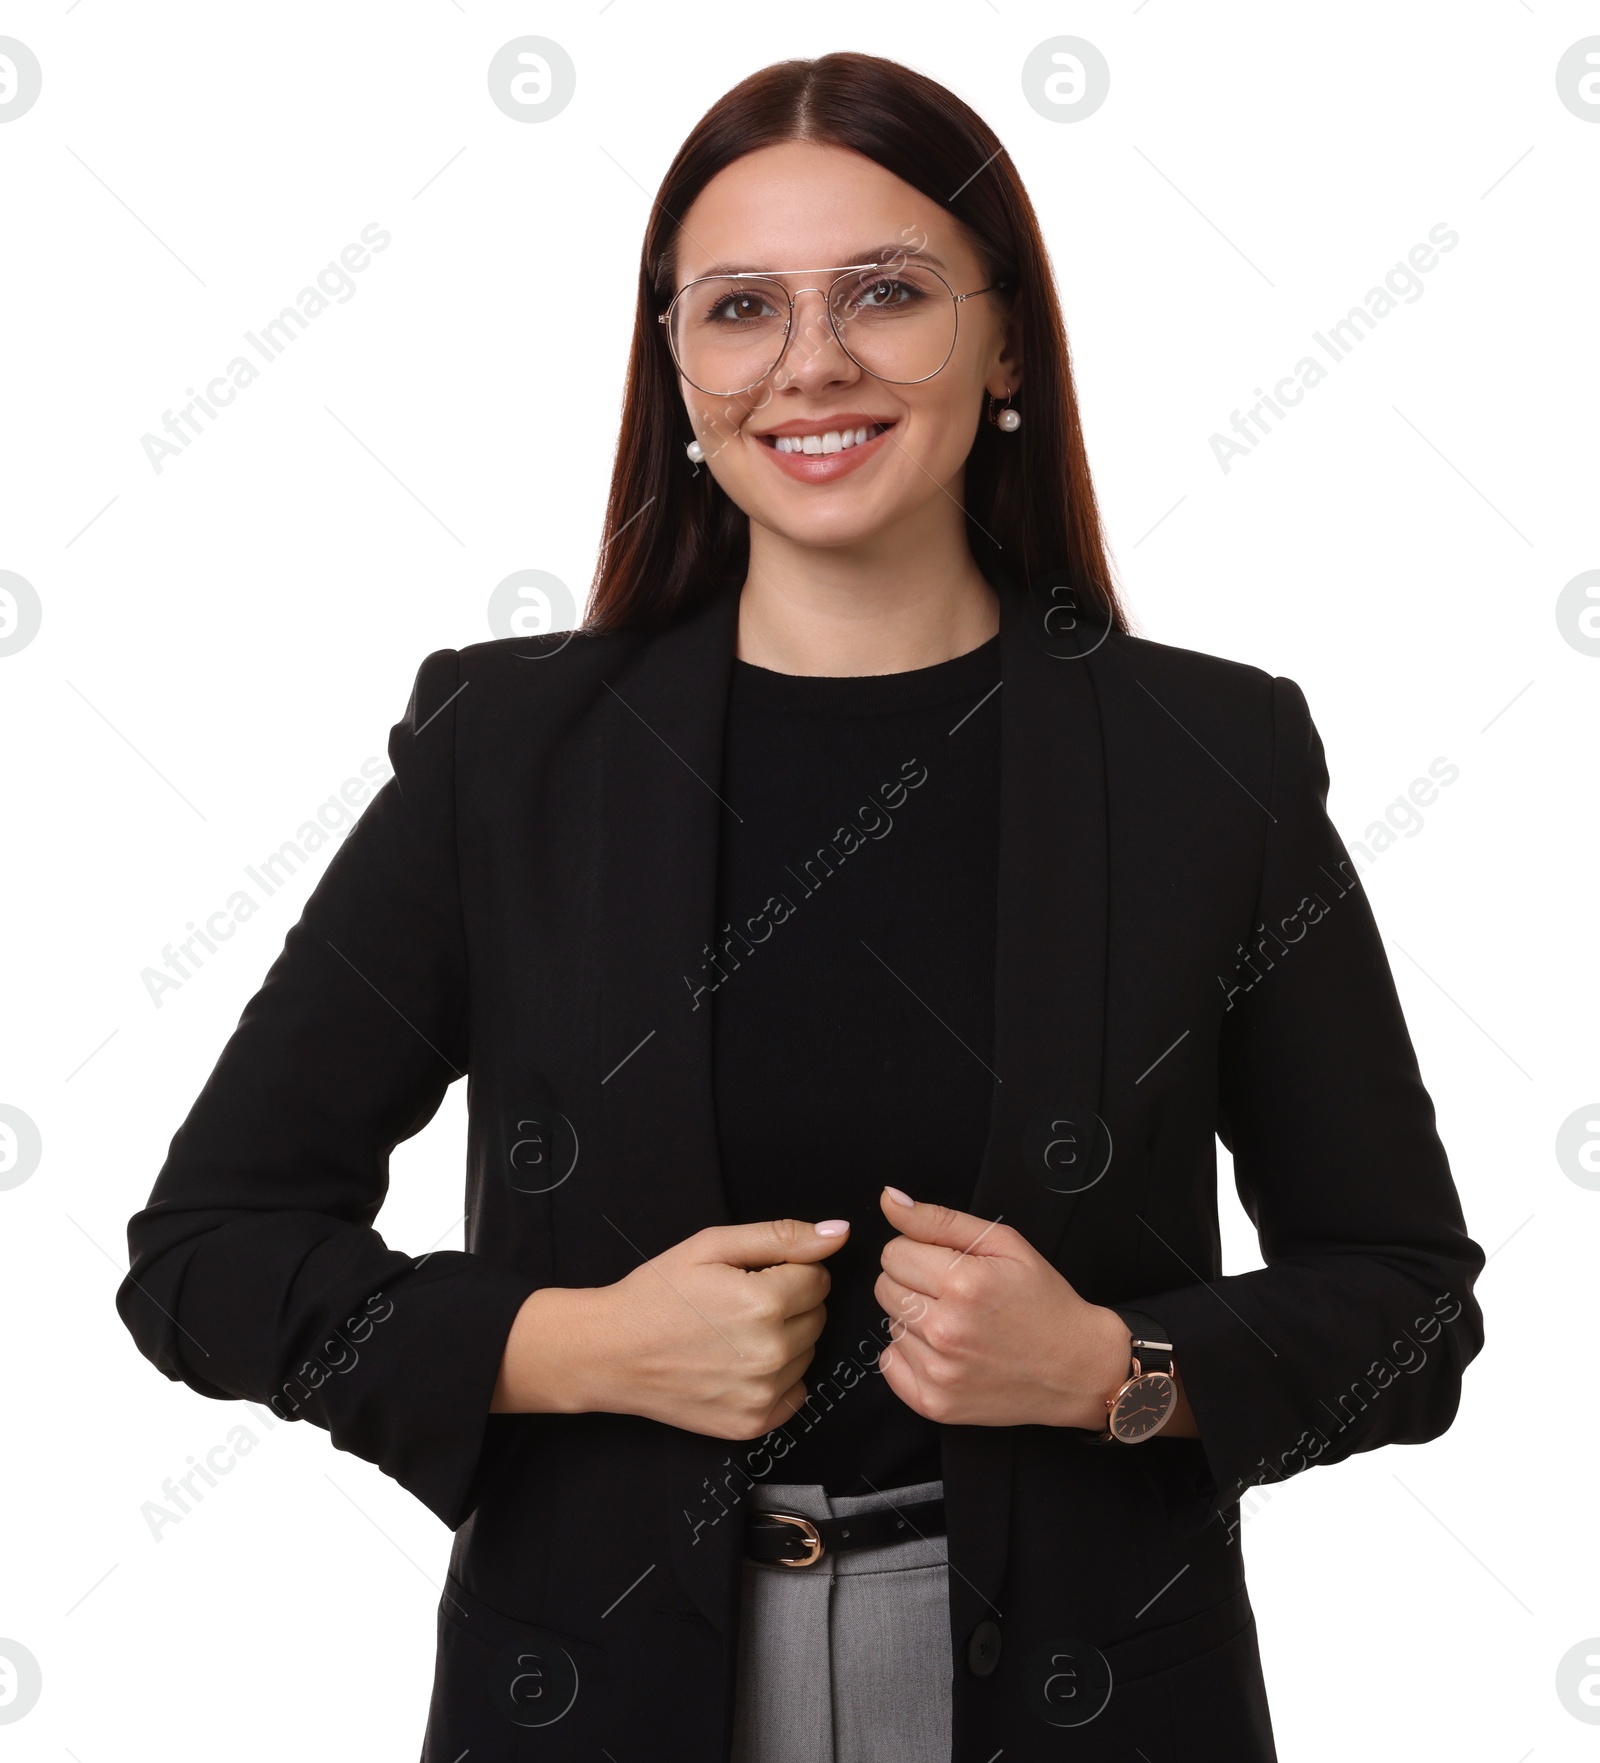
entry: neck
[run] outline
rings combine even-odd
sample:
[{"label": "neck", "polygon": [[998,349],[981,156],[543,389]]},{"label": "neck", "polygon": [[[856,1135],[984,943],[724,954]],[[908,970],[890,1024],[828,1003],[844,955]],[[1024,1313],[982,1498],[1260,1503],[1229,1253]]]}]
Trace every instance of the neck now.
[{"label": "neck", "polygon": [[999,599],[971,556],[960,505],[950,499],[936,515],[919,509],[917,521],[842,547],[804,545],[751,521],[749,568],[740,596],[736,656],[755,665],[790,674],[839,676],[894,673],[939,663],[978,647],[999,629]]}]

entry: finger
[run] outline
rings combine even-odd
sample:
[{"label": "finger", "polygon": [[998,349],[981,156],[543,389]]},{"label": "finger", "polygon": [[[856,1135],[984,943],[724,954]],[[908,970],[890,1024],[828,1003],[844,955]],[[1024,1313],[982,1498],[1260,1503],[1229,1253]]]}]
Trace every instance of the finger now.
[{"label": "finger", "polygon": [[936,1350],[909,1331],[903,1334],[886,1349],[891,1364],[898,1360],[903,1368],[914,1378],[920,1388],[929,1386],[928,1368],[939,1356]]},{"label": "finger", "polygon": [[928,1407],[928,1392],[934,1388],[926,1373],[933,1351],[908,1334],[885,1348],[879,1359],[880,1373],[899,1399],[918,1413],[926,1414]]},{"label": "finger", "polygon": [[749,1277],[760,1282],[762,1290],[776,1294],[783,1306],[782,1314],[787,1318],[810,1310],[823,1302],[831,1288],[831,1277],[826,1267],[812,1264],[784,1263],[753,1271]]},{"label": "finger", "polygon": [[814,1224],[789,1218],[736,1225],[706,1227],[687,1241],[691,1259],[702,1262],[720,1262],[740,1268],[757,1269],[788,1262],[807,1263],[823,1259],[840,1248],[849,1237],[848,1221],[827,1220]]},{"label": "finger", "polygon": [[966,1257],[944,1246],[931,1244],[901,1236],[889,1239],[880,1254],[881,1267],[902,1284],[933,1298],[949,1296],[960,1278],[971,1274],[981,1257]]},{"label": "finger", "polygon": [[[825,1308],[819,1304],[815,1308],[787,1318],[782,1327],[782,1340],[785,1351],[792,1357],[808,1359],[823,1328],[826,1318]],[[790,1376],[797,1376],[804,1367],[803,1363]]]},{"label": "finger", "polygon": [[889,1321],[891,1334],[895,1338],[906,1332],[919,1332],[925,1319],[934,1306],[934,1300],[924,1293],[904,1285],[886,1272],[879,1275],[874,1287],[874,1294]]},{"label": "finger", "polygon": [[794,1383],[770,1408],[752,1437],[763,1437],[789,1421],[803,1407],[808,1395],[804,1382],[797,1379]]},{"label": "finger", "polygon": [[774,1371],[764,1380],[768,1389],[786,1392],[793,1390],[800,1381],[807,1370],[813,1357],[813,1350],[809,1345],[786,1361],[784,1365]]},{"label": "finger", "polygon": [[1016,1252],[1009,1227],[931,1202],[916,1202],[896,1188],[885,1186],[880,1196],[881,1209],[895,1227],[905,1235],[919,1241],[963,1252],[994,1255]]}]

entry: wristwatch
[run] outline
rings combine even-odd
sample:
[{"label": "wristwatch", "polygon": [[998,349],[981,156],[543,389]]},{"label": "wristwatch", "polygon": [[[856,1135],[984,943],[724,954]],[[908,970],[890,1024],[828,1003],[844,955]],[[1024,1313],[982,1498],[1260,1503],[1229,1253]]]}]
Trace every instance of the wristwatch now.
[{"label": "wristwatch", "polygon": [[1130,1373],[1105,1403],[1108,1413],[1106,1431],[1095,1436],[1095,1442],[1135,1444],[1157,1435],[1170,1419],[1177,1406],[1177,1368],[1173,1348],[1160,1325],[1142,1313],[1113,1306],[1132,1334]]}]

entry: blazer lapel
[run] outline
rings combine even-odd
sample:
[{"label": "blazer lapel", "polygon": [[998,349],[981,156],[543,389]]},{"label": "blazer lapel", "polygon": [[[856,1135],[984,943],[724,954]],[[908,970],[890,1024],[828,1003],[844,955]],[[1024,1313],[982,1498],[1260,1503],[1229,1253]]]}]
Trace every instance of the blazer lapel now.
[{"label": "blazer lapel", "polygon": [[1010,578],[1001,576],[1002,760],[996,973],[994,1066],[998,1075],[988,1141],[970,1209],[987,1220],[1003,1217],[1048,1258],[1055,1259],[1078,1197],[1103,1171],[1108,1145],[1098,1129],[1105,1002],[1108,845],[1104,750],[1092,655],[1074,660],[1052,655],[1039,612]]},{"label": "blazer lapel", "polygon": [[601,873],[603,944],[597,951],[602,1097],[604,1214],[618,1236],[619,1258],[628,1266],[659,1253],[702,1226],[729,1222],[720,1173],[712,1089],[711,994],[694,992],[714,936],[723,730],[737,619],[738,595],[722,595],[685,620],[640,642],[626,661],[603,680],[595,710],[602,730]]},{"label": "blazer lapel", "polygon": [[[738,593],[727,592],[667,630],[639,640],[601,682],[593,710],[601,732],[598,915],[599,1154],[591,1168],[598,1189],[586,1227],[620,1276],[703,1227],[731,1222],[722,1181],[714,1108],[710,992],[695,995],[714,938],[725,708],[737,626]],[[653,1479],[677,1579],[702,1614],[727,1636],[736,1633],[743,1515],[724,1482],[735,1443],[661,1425],[651,1429]]]},{"label": "blazer lapel", "polygon": [[[1081,1193],[1102,1175],[1111,1147],[1102,1125],[1101,1077],[1106,991],[1108,834],[1103,735],[1092,654],[1071,657],[1051,635],[1045,607],[1030,598],[1010,576],[995,573],[1001,603],[1002,755],[994,1058],[996,1074],[989,1137],[970,1208],[975,1215],[1011,1225],[1058,1267],[1072,1255],[1068,1227]],[[946,1427],[941,1440],[948,1517],[954,1633],[959,1637],[996,1610],[1008,1552],[1014,1438],[1005,1427]]]}]

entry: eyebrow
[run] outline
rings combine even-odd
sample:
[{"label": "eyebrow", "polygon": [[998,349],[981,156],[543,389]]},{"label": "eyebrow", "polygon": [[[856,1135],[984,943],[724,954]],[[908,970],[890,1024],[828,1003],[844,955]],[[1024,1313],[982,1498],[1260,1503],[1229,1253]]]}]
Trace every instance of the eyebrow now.
[{"label": "eyebrow", "polygon": [[[879,263],[899,258],[926,263],[937,270],[944,271],[947,267],[941,259],[931,252],[924,250],[908,250],[896,241],[858,249],[851,255],[851,263]],[[760,266],[737,262],[719,262],[708,265],[695,279],[716,275],[755,274],[772,274],[777,272]],[[796,266],[801,269],[826,266]]]}]

